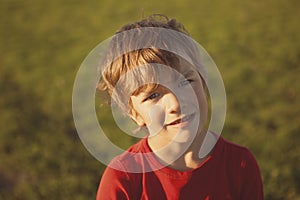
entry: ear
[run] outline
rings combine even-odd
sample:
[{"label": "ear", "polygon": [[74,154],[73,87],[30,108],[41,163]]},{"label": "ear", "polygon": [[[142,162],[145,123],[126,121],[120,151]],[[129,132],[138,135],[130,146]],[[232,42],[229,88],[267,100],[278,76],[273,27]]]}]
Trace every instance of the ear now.
[{"label": "ear", "polygon": [[132,108],[130,115],[130,116],[133,120],[134,121],[138,124],[137,125],[141,127],[146,125],[145,122],[141,116],[133,109]]}]

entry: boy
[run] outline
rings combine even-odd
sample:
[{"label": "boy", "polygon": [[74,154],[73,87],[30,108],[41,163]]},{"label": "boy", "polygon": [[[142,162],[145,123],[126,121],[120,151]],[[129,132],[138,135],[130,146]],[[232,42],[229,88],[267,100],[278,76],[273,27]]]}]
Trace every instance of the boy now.
[{"label": "boy", "polygon": [[[175,199],[189,200],[194,199],[263,199],[262,181],[259,169],[255,159],[247,149],[227,141],[207,128],[207,120],[209,113],[206,89],[207,75],[203,67],[203,61],[199,57],[199,51],[182,25],[174,20],[170,20],[166,17],[154,15],[143,20],[124,26],[111,40],[104,59],[101,64],[102,78],[98,86],[99,90],[106,90],[111,96],[113,101],[135,121],[141,128],[146,130],[148,135],[132,146],[124,153],[112,160],[102,176],[97,195],[97,200],[110,199],[148,199],[152,200]],[[203,150],[203,146],[208,146]]]}]

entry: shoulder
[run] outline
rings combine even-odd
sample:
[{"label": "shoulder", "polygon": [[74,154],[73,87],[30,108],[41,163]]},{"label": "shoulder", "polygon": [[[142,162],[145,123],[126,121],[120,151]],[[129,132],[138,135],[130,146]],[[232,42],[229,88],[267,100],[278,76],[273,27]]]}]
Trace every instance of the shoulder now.
[{"label": "shoulder", "polygon": [[151,151],[148,147],[147,140],[145,137],[138,142],[130,147],[125,151],[121,154],[115,157],[110,163],[108,167],[118,170],[118,171],[129,172],[137,173],[142,172],[142,168],[144,164],[145,160],[146,154]]},{"label": "shoulder", "polygon": [[215,152],[213,154],[217,161],[216,162],[223,165],[227,170],[241,175],[242,176],[252,175],[257,174],[255,175],[260,176],[260,172],[256,159],[249,149],[246,147],[239,145],[227,140],[222,137],[220,137],[218,142],[216,146]]},{"label": "shoulder", "polygon": [[246,147],[232,142],[228,140],[223,138],[224,137],[220,137],[219,140],[219,141],[221,144],[221,152],[228,155],[229,156],[241,157],[242,158],[255,159],[250,150]]},{"label": "shoulder", "polygon": [[220,154],[227,164],[227,166],[231,168],[237,172],[239,172],[245,176],[252,176],[250,175],[260,176],[260,172],[258,164],[256,159],[249,149],[246,147],[236,144],[221,137],[219,138],[221,145],[220,144],[221,147]]},{"label": "shoulder", "polygon": [[262,199],[263,194],[262,183],[261,175],[259,167],[255,158],[248,148],[231,142],[225,139],[220,137],[219,141],[221,147],[219,152],[221,157],[222,163],[226,163],[224,169],[229,176],[232,182],[235,183],[236,188],[235,189],[240,192],[242,199],[249,199],[249,197],[255,197],[252,199]]},{"label": "shoulder", "polygon": [[110,199],[138,199],[134,197],[141,195],[140,194],[141,173],[134,173],[140,171],[142,167],[141,161],[139,160],[138,155],[146,150],[144,150],[145,142],[143,138],[142,140],[137,143],[133,145],[123,153],[115,157],[109,164],[102,175],[97,195],[97,199],[106,199],[110,196]]},{"label": "shoulder", "polygon": [[221,142],[224,144],[223,151],[226,158],[230,162],[227,162],[227,172],[231,172],[233,182],[235,182],[237,186],[237,189],[240,193],[240,199],[263,199],[263,187],[261,175],[259,167],[256,159],[249,149],[240,145],[231,142],[222,138],[221,137]]}]

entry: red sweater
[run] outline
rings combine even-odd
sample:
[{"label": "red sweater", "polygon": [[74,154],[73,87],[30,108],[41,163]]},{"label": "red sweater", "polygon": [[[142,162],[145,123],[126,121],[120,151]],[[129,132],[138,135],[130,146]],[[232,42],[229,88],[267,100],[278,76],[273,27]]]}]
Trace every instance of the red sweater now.
[{"label": "red sweater", "polygon": [[152,162],[144,158],[135,157],[128,152],[137,152],[139,153],[152,152],[145,138],[130,148],[127,153],[124,153],[113,160],[111,166],[117,165],[125,170],[121,171],[107,167],[102,177],[97,194],[97,200],[133,200],[137,199],[150,200],[162,200],[166,199],[171,200],[225,200],[229,199],[242,200],[258,200],[263,199],[263,193],[261,175],[256,161],[252,154],[245,148],[227,141],[220,137],[212,153],[198,168],[188,171],[181,172],[167,167],[154,171],[143,173],[133,173],[123,172],[129,169],[138,168],[142,168]]}]

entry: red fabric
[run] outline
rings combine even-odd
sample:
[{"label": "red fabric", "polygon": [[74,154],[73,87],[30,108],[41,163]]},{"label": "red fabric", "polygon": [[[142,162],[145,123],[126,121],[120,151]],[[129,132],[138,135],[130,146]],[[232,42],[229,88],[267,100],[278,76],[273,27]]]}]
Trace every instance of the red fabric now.
[{"label": "red fabric", "polygon": [[[207,200],[224,200],[228,199],[248,200],[258,200],[263,199],[263,193],[261,177],[257,163],[255,159],[248,149],[229,142],[220,137],[211,155],[196,169],[183,172],[177,171],[167,167],[155,171],[144,173],[128,173],[116,170],[108,166],[102,177],[98,190],[96,200],[123,200],[127,199],[133,200],[137,199],[150,200],[162,200],[166,199],[171,200],[192,200],[196,199]],[[124,169],[142,168],[149,164],[147,159],[143,157],[136,157],[129,153],[125,153],[113,159],[112,163]],[[142,139],[140,142],[132,146],[128,151],[131,152],[151,152],[146,139]]]}]

